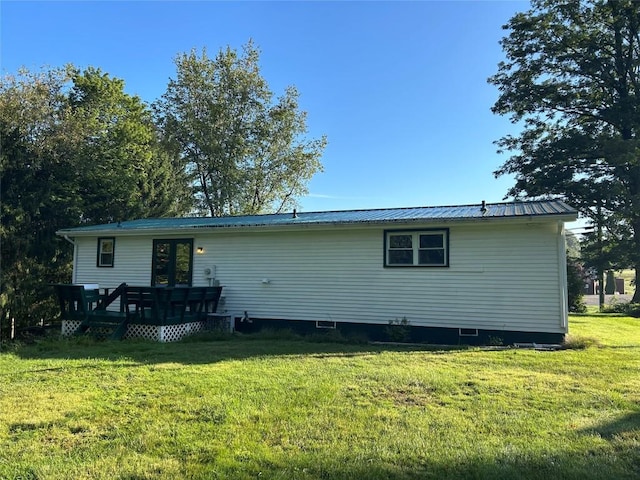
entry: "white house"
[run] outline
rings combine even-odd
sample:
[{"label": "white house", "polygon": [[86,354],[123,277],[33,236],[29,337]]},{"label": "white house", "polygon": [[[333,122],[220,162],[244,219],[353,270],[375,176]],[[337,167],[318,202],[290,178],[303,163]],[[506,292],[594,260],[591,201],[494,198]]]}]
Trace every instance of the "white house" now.
[{"label": "white house", "polygon": [[224,309],[233,317],[239,330],[268,325],[313,328],[336,328],[347,331],[363,328],[374,338],[380,337],[392,322],[409,325],[413,339],[433,342],[460,343],[486,342],[492,337],[507,343],[518,341],[559,342],[567,331],[566,269],[564,223],[577,219],[577,211],[560,201],[536,201],[442,207],[427,207],[261,215],[212,218],[170,218],[133,220],[119,223],[64,229],[56,233],[74,243],[73,284],[98,284],[102,288],[114,288],[123,282],[132,285],[181,285],[206,286],[215,281],[223,285]]}]

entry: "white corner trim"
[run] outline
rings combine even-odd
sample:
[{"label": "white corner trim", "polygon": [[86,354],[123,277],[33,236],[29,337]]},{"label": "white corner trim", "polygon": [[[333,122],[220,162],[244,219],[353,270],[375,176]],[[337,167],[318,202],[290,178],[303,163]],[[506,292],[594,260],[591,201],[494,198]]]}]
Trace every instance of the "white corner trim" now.
[{"label": "white corner trim", "polygon": [[568,330],[568,298],[567,261],[566,248],[565,229],[563,221],[558,221],[558,256],[559,272],[560,300],[559,304],[561,321],[560,326],[565,330],[565,334]]}]

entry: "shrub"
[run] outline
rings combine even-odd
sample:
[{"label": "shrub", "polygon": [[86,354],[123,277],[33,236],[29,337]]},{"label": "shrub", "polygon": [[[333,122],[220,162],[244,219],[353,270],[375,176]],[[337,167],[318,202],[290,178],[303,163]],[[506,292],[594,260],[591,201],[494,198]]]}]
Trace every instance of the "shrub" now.
[{"label": "shrub", "polygon": [[567,281],[568,303],[569,311],[576,313],[586,313],[586,306],[583,301],[584,291],[584,286],[587,276],[583,264],[578,259],[571,257],[567,257]]},{"label": "shrub", "polygon": [[626,306],[625,311],[626,309],[625,314],[633,317],[640,318],[640,303],[627,303]]},{"label": "shrub", "polygon": [[603,312],[606,313],[617,313],[638,318],[640,318],[640,303],[626,303],[618,302],[614,299],[610,304],[604,307]]},{"label": "shrub", "polygon": [[410,323],[406,317],[404,317],[401,319],[389,320],[389,325],[385,329],[385,334],[390,341],[395,342],[406,342],[410,340],[411,336],[411,330]]}]

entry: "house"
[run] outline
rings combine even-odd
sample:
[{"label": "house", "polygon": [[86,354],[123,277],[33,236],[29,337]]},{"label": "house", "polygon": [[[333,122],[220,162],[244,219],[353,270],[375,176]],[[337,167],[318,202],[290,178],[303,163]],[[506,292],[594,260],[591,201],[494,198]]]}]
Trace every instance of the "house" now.
[{"label": "house", "polygon": [[550,343],[560,342],[568,329],[564,223],[577,219],[577,211],[559,200],[472,205],[319,212],[304,212],[212,218],[157,218],[64,229],[56,233],[74,243],[73,283],[89,283],[112,289],[124,282],[130,285],[224,285],[221,309],[227,311],[239,331],[264,327],[335,328],[343,332],[365,330],[373,339],[382,338],[396,325],[408,329],[412,340],[443,343],[531,342]]}]

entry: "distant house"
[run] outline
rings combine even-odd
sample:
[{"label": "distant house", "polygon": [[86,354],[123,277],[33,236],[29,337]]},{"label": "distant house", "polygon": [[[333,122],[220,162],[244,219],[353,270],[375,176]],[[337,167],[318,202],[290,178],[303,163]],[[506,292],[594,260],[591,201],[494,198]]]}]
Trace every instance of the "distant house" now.
[{"label": "distant house", "polygon": [[265,327],[335,328],[344,332],[364,330],[373,338],[382,338],[393,323],[409,327],[412,340],[453,343],[534,341],[548,343],[560,341],[567,331],[567,309],[564,223],[578,218],[575,210],[559,200],[474,205],[277,214],[212,218],[174,218],[144,219],[66,229],[56,232],[74,243],[73,284],[98,284],[102,288],[114,288],[123,282],[132,285],[181,285],[204,286],[219,282],[223,287],[224,304],[220,308],[228,312],[239,331]]}]

